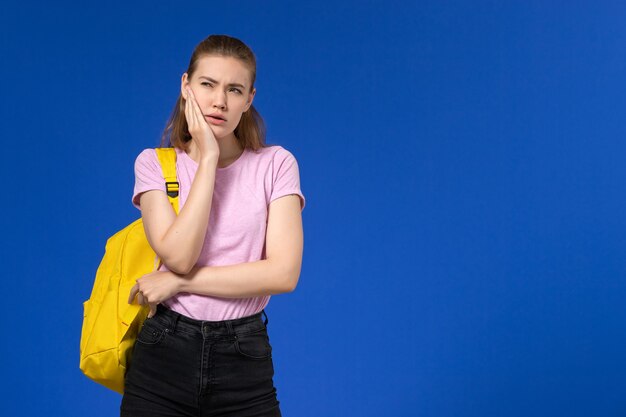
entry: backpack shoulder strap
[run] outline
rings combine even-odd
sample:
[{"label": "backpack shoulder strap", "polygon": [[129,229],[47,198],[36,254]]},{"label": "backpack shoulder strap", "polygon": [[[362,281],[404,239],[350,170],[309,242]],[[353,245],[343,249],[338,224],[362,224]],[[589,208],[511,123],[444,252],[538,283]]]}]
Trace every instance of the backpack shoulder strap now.
[{"label": "backpack shoulder strap", "polygon": [[176,164],[176,155],[175,148],[169,147],[171,148],[155,148],[161,166],[166,183],[166,187],[168,198],[177,215],[179,211],[179,182],[177,181]]}]

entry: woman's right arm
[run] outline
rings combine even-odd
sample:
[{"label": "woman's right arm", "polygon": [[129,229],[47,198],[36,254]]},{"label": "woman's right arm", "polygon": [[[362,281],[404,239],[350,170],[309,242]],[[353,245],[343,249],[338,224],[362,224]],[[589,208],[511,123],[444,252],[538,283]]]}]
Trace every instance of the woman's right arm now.
[{"label": "woman's right arm", "polygon": [[216,172],[220,151],[212,129],[206,121],[195,99],[192,89],[189,85],[182,93],[185,100],[185,114],[189,132],[200,156],[200,160],[187,200],[177,216],[169,201],[165,192],[161,190],[152,190],[144,192],[140,197],[140,205],[146,236],[151,246],[169,270],[181,274],[187,274],[195,265],[200,255],[207,231],[214,189]]},{"label": "woman's right arm", "polygon": [[149,190],[140,195],[140,207],[146,236],[151,246],[169,270],[181,274],[187,274],[197,262],[201,252],[208,226],[214,188],[217,159],[205,158],[199,164],[187,200],[177,216],[165,192],[161,190]]}]

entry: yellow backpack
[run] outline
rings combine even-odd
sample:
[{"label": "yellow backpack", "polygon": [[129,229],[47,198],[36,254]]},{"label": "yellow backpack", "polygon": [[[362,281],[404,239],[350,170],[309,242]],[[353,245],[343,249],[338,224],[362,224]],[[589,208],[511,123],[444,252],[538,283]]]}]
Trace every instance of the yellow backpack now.
[{"label": "yellow backpack", "polygon": [[[107,239],[105,253],[98,268],[90,298],[83,303],[83,319],[80,343],[80,368],[87,377],[119,393],[123,393],[125,373],[130,362],[135,341],[149,310],[148,306],[136,304],[128,304],[128,296],[137,279],[146,274],[158,269],[156,254],[149,244],[145,233],[141,217]],[[178,195],[179,186],[176,174],[176,154],[174,148],[156,148],[157,153],[166,183],[168,198],[177,214],[179,210]]]}]

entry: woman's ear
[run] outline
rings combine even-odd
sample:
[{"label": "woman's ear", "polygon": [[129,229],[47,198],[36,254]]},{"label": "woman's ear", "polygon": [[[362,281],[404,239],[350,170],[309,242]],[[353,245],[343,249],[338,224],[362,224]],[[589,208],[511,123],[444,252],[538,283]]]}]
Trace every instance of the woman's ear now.
[{"label": "woman's ear", "polygon": [[186,88],[189,84],[188,80],[188,76],[186,72],[182,75],[181,82],[181,94],[182,96],[186,101],[187,97],[187,93]]},{"label": "woman's ear", "polygon": [[248,101],[248,105],[245,111],[248,111],[251,106],[252,106],[252,102],[256,93],[256,88],[253,88],[253,89],[249,96]]}]

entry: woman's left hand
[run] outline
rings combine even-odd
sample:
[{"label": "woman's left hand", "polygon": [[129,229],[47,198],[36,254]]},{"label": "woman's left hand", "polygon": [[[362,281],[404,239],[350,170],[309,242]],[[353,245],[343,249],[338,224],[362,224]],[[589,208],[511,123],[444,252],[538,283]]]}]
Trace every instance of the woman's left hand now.
[{"label": "woman's left hand", "polygon": [[136,296],[139,304],[144,305],[149,305],[150,309],[148,316],[149,319],[156,314],[156,306],[163,301],[175,295],[179,292],[179,285],[181,277],[169,271],[155,271],[144,275],[138,279],[136,284],[132,287],[128,299],[128,303],[131,304]]}]

